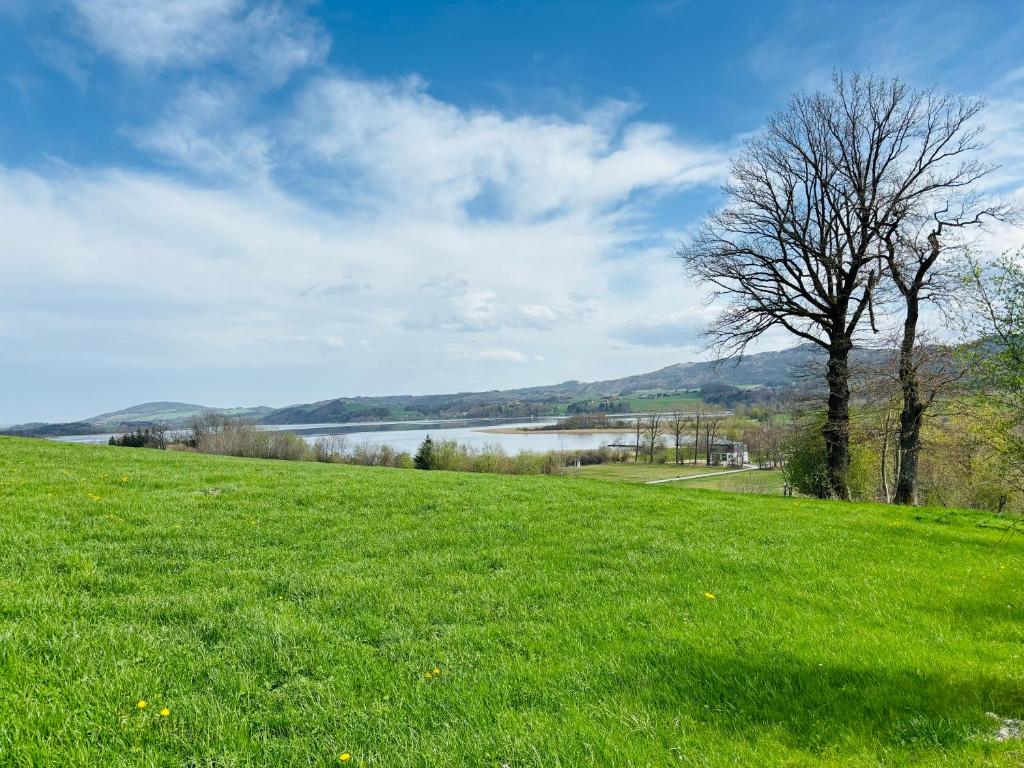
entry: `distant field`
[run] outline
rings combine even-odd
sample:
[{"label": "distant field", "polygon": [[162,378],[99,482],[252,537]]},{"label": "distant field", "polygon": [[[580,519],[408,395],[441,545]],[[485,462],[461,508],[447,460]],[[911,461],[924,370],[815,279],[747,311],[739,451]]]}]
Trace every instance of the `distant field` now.
[{"label": "distant field", "polygon": [[663,412],[674,410],[691,410],[701,404],[700,394],[694,393],[689,395],[674,397],[652,398],[628,397],[623,398],[633,412],[640,412],[652,410]]},{"label": "distant field", "polygon": [[782,496],[784,483],[782,470],[753,470],[748,472],[724,475],[720,477],[709,477],[690,480],[679,484],[691,488],[701,488],[719,491],[776,495]]},{"label": "distant field", "polygon": [[779,498],[568,478],[471,475],[267,461],[0,438],[0,766],[340,766],[386,767],[695,766],[1022,766],[1024,744],[995,742],[989,712],[1024,718],[1024,538],[1005,520],[983,514]]},{"label": "distant field", "polygon": [[584,466],[572,471],[573,475],[592,479],[611,480],[642,483],[651,480],[663,479],[680,476],[697,475],[713,472],[724,471],[728,468],[710,467],[699,465],[649,464],[626,462]]},{"label": "distant field", "polygon": [[784,481],[781,470],[754,470],[738,473],[730,472],[728,467],[707,467],[703,465],[645,464],[624,463],[587,466],[573,471],[574,475],[584,478],[639,483],[663,479],[721,473],[720,476],[698,477],[670,484],[677,487],[696,488],[730,492],[766,494],[782,496]]}]

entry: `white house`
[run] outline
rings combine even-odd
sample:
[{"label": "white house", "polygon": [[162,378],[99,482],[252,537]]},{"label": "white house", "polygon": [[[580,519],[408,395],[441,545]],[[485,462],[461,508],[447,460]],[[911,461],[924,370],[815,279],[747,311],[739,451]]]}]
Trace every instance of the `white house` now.
[{"label": "white house", "polygon": [[710,465],[717,466],[726,465],[740,467],[749,462],[749,454],[745,443],[731,440],[713,442],[710,447]]}]

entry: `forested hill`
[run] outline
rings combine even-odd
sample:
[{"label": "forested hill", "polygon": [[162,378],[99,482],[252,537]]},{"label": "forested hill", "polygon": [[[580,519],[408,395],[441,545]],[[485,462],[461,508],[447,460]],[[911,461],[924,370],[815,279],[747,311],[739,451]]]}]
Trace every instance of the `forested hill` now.
[{"label": "forested hill", "polygon": [[545,415],[552,406],[587,397],[627,396],[638,392],[696,390],[712,383],[722,383],[740,387],[788,387],[797,383],[815,360],[823,359],[818,347],[808,344],[780,351],[760,353],[721,363],[709,362],[679,363],[651,372],[615,379],[593,382],[568,381],[552,385],[516,389],[434,395],[339,398],[278,409],[262,420],[269,424],[293,424],[350,421],[364,419],[455,417],[459,416],[488,417]]},{"label": "forested hill", "polygon": [[[815,345],[805,344],[780,351],[758,353],[723,362],[692,362],[675,364],[655,371],[596,382],[567,381],[557,384],[516,389],[429,395],[412,395],[344,397],[274,409],[266,406],[239,408],[210,408],[237,417],[274,425],[469,417],[474,418],[494,418],[548,415],[564,411],[566,406],[575,402],[612,397],[628,397],[639,393],[691,391],[722,384],[738,387],[763,387],[768,388],[801,386],[816,362],[823,361],[823,351]],[[115,432],[161,423],[175,429],[187,425],[189,419],[206,408],[197,404],[172,402],[154,402],[63,424],[34,423],[9,427],[3,432],[16,435],[50,436]]]}]

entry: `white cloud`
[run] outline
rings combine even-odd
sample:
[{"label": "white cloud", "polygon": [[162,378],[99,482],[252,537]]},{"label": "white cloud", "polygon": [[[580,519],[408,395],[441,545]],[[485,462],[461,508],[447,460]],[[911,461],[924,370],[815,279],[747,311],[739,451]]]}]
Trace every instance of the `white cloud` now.
[{"label": "white cloud", "polygon": [[725,154],[721,149],[688,144],[673,136],[668,126],[640,122],[624,123],[625,109],[597,111],[592,122],[569,121],[555,116],[538,115],[509,117],[493,111],[461,109],[429,96],[424,81],[413,77],[400,82],[370,82],[335,75],[319,79],[304,91],[289,135],[297,150],[319,166],[329,162],[337,172],[356,176],[360,194],[375,198],[381,206],[450,215],[478,202],[492,206],[496,214],[522,220],[557,213],[600,211],[621,204],[636,190],[667,190],[719,180],[725,172]]},{"label": "white cloud", "polygon": [[33,41],[32,46],[37,56],[50,68],[62,74],[78,87],[80,91],[84,91],[88,86],[90,75],[88,67],[89,57],[85,52],[59,39],[51,37],[44,37]]},{"label": "white cloud", "polygon": [[402,319],[402,326],[408,330],[440,330],[468,333],[510,329],[549,330],[579,322],[592,312],[585,301],[570,298],[556,306],[536,303],[503,303],[495,289],[472,289],[467,280],[450,275],[429,280],[424,286],[424,301]]},{"label": "white cloud", "polygon": [[252,74],[272,85],[280,84],[295,70],[322,63],[329,49],[329,39],[320,27],[303,12],[303,3],[267,2],[240,0],[70,0],[86,36],[97,49],[132,67],[194,69],[220,62],[232,64],[240,72]]},{"label": "white cloud", "polygon": [[[0,253],[0,327],[5,328],[4,347],[25,377],[34,365],[48,372],[70,366],[86,377],[106,377],[111,370],[159,371],[183,388],[198,376],[225,382],[217,400],[282,403],[346,394],[486,388],[624,373],[665,363],[664,359],[612,348],[607,341],[623,321],[645,310],[608,294],[612,254],[629,245],[613,217],[560,217],[544,222],[489,222],[323,213],[268,187],[205,189],[164,177],[110,170],[95,172],[53,167],[43,173],[0,169],[0,231],[5,232],[5,248]],[[476,362],[516,363],[525,378],[492,380]],[[484,350],[438,367],[443,350],[474,348]],[[258,365],[277,371],[274,375],[231,377],[226,371]],[[664,280],[651,301],[670,302],[681,285]],[[599,313],[579,295],[603,296]],[[457,276],[423,286],[431,274]],[[56,414],[17,412],[13,420]],[[110,404],[98,399],[95,408],[82,406],[80,416]],[[146,399],[149,390],[121,397]],[[163,396],[180,398],[189,393],[174,391]],[[291,371],[317,369],[299,377]]]},{"label": "white cloud", "polygon": [[270,169],[271,138],[263,127],[250,124],[246,119],[251,105],[249,93],[234,84],[223,80],[208,79],[203,82],[192,81],[184,85],[156,122],[143,128],[132,128],[125,131],[139,147],[178,165],[184,166],[222,184],[265,182]]},{"label": "white cloud", "polygon": [[616,332],[617,337],[630,344],[644,347],[661,348],[691,348],[701,344],[701,335],[718,310],[705,306],[691,306],[684,310],[666,313],[656,312],[650,316],[635,318]]},{"label": "white cloud", "polygon": [[[575,118],[464,108],[433,97],[422,80],[370,81],[331,73],[295,81],[295,101],[265,117],[264,88],[321,59],[327,43],[297,5],[236,0],[199,0],[195,3],[75,0],[85,33],[98,49],[139,71],[182,69],[177,93],[152,120],[121,129],[145,153],[190,171],[188,175],[50,165],[31,171],[0,168],[0,326],[10,358],[47,372],[71,365],[83,376],[103,376],[108,369],[160,371],[170,380],[226,377],[220,401],[284,403],[345,394],[457,390],[622,374],[666,363],[663,350],[619,344],[620,331],[649,312],[622,292],[623,274],[657,272],[646,298],[667,306],[688,289],[660,263],[672,244],[640,215],[635,196],[667,194],[719,181],[725,173],[726,150],[682,140],[667,126],[634,120],[636,105],[608,101]],[[277,373],[229,378],[224,371],[257,367]],[[216,63],[218,75],[191,71]],[[255,78],[241,72],[251,64],[259,69]],[[15,420],[54,413],[17,413]],[[201,399],[178,391],[167,397]]]},{"label": "white cloud", "polygon": [[463,360],[485,362],[508,363],[515,363],[519,364],[528,362],[529,357],[521,352],[511,349],[487,349],[485,350],[469,350],[455,351],[450,354],[449,358],[455,360]]},{"label": "white cloud", "polygon": [[1020,83],[1015,89],[1000,89],[998,97],[990,100],[981,117],[986,127],[985,137],[989,143],[988,156],[1000,167],[987,181],[989,185],[1017,190],[1024,188],[1024,83]]}]

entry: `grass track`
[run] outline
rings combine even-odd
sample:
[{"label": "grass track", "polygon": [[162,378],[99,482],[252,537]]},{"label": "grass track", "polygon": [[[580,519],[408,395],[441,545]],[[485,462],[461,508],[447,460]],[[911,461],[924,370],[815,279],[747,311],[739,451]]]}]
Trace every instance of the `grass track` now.
[{"label": "grass track", "polygon": [[724,475],[720,477],[707,477],[686,481],[680,484],[690,488],[699,488],[719,491],[741,493],[754,493],[778,496],[783,496],[784,478],[781,470],[755,470],[748,472]]},{"label": "grass track", "polygon": [[730,467],[708,467],[702,464],[698,465],[652,464],[627,462],[625,463],[610,463],[585,466],[571,470],[572,475],[582,478],[608,480],[639,483],[655,480],[728,471]]},{"label": "grass track", "polygon": [[993,743],[985,711],[1024,717],[1024,541],[991,516],[932,510],[906,510],[558,478],[482,476],[259,461],[0,438],[0,765],[334,766],[343,750],[360,766],[1022,765],[1024,745]]}]

